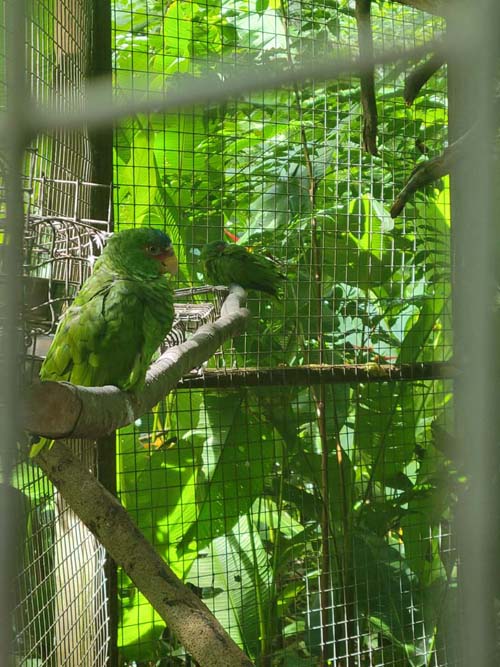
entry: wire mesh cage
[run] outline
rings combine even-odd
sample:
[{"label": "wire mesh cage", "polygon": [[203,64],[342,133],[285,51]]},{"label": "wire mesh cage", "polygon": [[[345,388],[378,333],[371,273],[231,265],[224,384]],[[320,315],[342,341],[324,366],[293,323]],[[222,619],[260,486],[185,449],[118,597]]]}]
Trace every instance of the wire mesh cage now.
[{"label": "wire mesh cage", "polygon": [[[131,94],[151,110],[150,95],[183,90],[183,85],[230,85],[257,69],[293,73],[327,56],[371,58],[370,49],[415,50],[412,57],[385,59],[360,75],[355,66],[329,81],[317,76],[292,85],[241,92],[221,102],[131,115],[114,128],[113,185],[103,220],[90,215],[93,188],[109,187],[90,183],[94,156],[86,131],[40,138],[25,181],[24,296],[32,377],[45,353],[58,319],[88,274],[110,231],[149,226],[169,232],[181,264],[174,294],[176,318],[162,350],[181,343],[220,316],[227,286],[211,286],[200,251],[207,242],[223,241],[276,264],[285,275],[277,297],[250,289],[248,304],[252,317],[246,333],[227,342],[203,367],[194,369],[156,407],[116,433],[116,452],[107,453],[118,498],[144,535],[255,664],[264,667],[305,665],[447,667],[460,663],[447,630],[458,619],[458,558],[453,524],[457,500],[468,483],[455,453],[452,282],[452,234],[449,180],[445,176],[406,196],[411,176],[448,145],[448,67],[436,46],[446,28],[444,20],[408,6],[415,3],[323,2],[190,3],[137,0],[112,1],[113,92],[117,98]],[[193,659],[125,570],[119,569],[116,589],[110,576],[107,593],[119,608],[105,607],[104,554],[97,541],[79,523],[33,465],[20,460],[13,484],[22,519],[18,546],[27,552],[18,571],[14,651],[19,664],[105,664],[107,651],[120,666],[193,664]],[[90,23],[97,4],[78,0],[61,0],[56,10],[48,2],[31,17],[31,34],[56,37],[55,71],[42,82],[47,44],[32,39],[32,90],[61,93],[61,81],[85,79],[80,46],[91,39]],[[82,104],[82,88],[74,86],[72,106]],[[41,17],[49,14],[58,29],[48,31]],[[414,82],[425,68],[425,87]]]},{"label": "wire mesh cage", "polygon": [[[367,151],[361,119],[359,78],[347,75],[334,82],[315,81],[299,89],[251,93],[222,105],[124,121],[115,136],[116,226],[131,219],[176,230],[188,281],[207,280],[199,253],[206,241],[225,240],[277,258],[287,276],[280,301],[250,292],[252,319],[246,335],[234,340],[202,373],[182,380],[183,389],[141,423],[123,430],[118,439],[118,491],[124,504],[173,568],[188,580],[257,664],[407,664],[411,650],[428,664],[447,665],[445,633],[433,635],[438,622],[424,600],[432,587],[436,609],[454,588],[455,556],[444,515],[435,521],[425,508],[440,487],[447,498],[445,514],[452,509],[453,472],[443,487],[430,480],[445,464],[440,449],[450,426],[451,382],[418,373],[422,362],[446,362],[451,352],[449,193],[446,184],[408,204],[404,218],[393,220],[388,210],[415,164],[438,152],[446,139],[446,73],[438,69],[428,85],[429,94],[408,111],[402,90],[413,65],[389,64],[377,68],[378,150]],[[264,3],[259,7],[172,5],[114,6],[115,89],[141,95],[166,79],[181,83],[186,73],[231,79],[232,59],[251,67],[278,64],[294,69],[309,56],[358,51],[360,24],[350,3]],[[161,623],[123,573],[120,652],[128,663],[154,655],[187,660],[183,649],[172,644]],[[372,5],[372,39],[386,48],[411,47],[432,41],[443,29],[443,22],[407,8]],[[408,364],[408,381],[383,382],[388,368]],[[332,381],[334,366],[341,366],[344,382]],[[168,201],[164,223],[157,206]]]},{"label": "wire mesh cage", "polygon": [[[20,548],[16,586],[13,631],[13,657],[17,664],[105,664],[109,635],[107,627],[106,590],[103,567],[105,555],[102,547],[60,496],[26,458],[26,444],[20,443],[18,464],[15,469],[14,487],[20,534],[23,544]],[[25,206],[26,216],[23,255],[23,285],[25,361],[25,382],[35,381],[59,319],[90,272],[93,260],[101,252],[110,222],[103,219],[100,228],[78,219],[81,191],[90,189],[94,184],[44,178],[39,181],[30,173],[25,186]],[[44,198],[61,189],[74,191],[74,219],[65,216],[66,208],[48,214]],[[72,447],[95,468],[95,447],[74,442]]]},{"label": "wire mesh cage", "polygon": [[[18,665],[41,664],[73,664],[106,665],[109,637],[104,570],[105,553],[100,544],[36,469],[25,463],[16,466],[16,518],[18,522],[18,558],[12,631],[13,635],[12,660]],[[76,443],[72,446],[85,458],[89,458],[89,448]]]},{"label": "wire mesh cage", "polygon": [[[180,344],[186,340],[190,334],[194,333],[203,325],[216,320],[220,315],[223,302],[228,293],[228,289],[224,287],[203,286],[192,288],[182,288],[174,291],[174,296],[176,300],[174,304],[175,312],[175,318],[171,330],[160,348],[162,352],[169,347]],[[195,301],[201,297],[210,300]],[[179,301],[184,298],[184,302]]]},{"label": "wire mesh cage", "polygon": [[[31,177],[30,183],[24,240],[24,256],[23,299],[28,361],[32,362],[29,371],[31,381],[37,377],[40,363],[47,351],[61,315],[74,298],[78,290],[91,272],[94,261],[100,254],[110,230],[110,208],[107,220],[93,221],[81,218],[79,212],[88,208],[92,190],[107,187],[87,182]],[[71,191],[72,197],[71,206],[62,206],[58,213],[54,208],[63,195],[67,199]],[[64,216],[69,207],[74,213],[71,218]]]},{"label": "wire mesh cage", "polygon": [[[107,660],[109,638],[106,587],[104,572],[105,551],[27,455],[29,447],[24,437],[17,440],[11,490],[15,512],[16,576],[13,592],[13,621],[5,624],[12,642],[9,660],[16,665],[83,664],[104,665]],[[22,253],[13,289],[20,291],[22,303],[22,363],[18,369],[24,391],[27,382],[37,378],[40,363],[47,349],[59,318],[91,270],[92,258],[99,253],[109,227],[111,212],[109,204],[98,221],[90,215],[95,191],[106,191],[110,202],[110,184],[100,186],[91,182],[89,137],[85,130],[76,129],[36,135],[27,149],[23,160],[21,225],[25,233],[19,248]],[[89,71],[91,3],[84,0],[70,0],[56,3],[33,3],[32,11],[16,35],[27,55],[26,70],[27,85],[37,103],[80,104],[83,98],[82,85]],[[0,228],[2,251],[6,260],[12,237],[13,212],[6,209],[8,172],[13,166],[6,160],[2,165],[1,217]],[[71,446],[92,470],[97,470],[96,443],[72,442]],[[1,3],[2,49],[13,34],[7,30],[9,11],[14,11],[10,3]],[[5,73],[2,68],[2,112],[12,96],[12,86],[7,90]],[[7,466],[2,469],[2,483],[9,474]],[[12,57],[5,61],[12,67]],[[8,390],[15,393],[15,383]]]}]

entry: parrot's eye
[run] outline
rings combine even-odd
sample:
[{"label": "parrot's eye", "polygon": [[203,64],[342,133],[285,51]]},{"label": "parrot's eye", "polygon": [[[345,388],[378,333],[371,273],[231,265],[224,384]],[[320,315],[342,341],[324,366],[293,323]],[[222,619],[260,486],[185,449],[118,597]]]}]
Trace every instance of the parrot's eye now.
[{"label": "parrot's eye", "polygon": [[150,246],[146,246],[146,251],[150,254],[154,256],[161,254],[162,251],[160,247],[156,245],[148,245]]}]

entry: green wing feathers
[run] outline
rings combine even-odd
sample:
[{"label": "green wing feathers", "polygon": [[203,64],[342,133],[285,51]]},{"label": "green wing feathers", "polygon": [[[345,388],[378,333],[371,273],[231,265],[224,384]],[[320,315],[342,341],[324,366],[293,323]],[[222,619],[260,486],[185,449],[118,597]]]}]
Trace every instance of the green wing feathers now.
[{"label": "green wing feathers", "polygon": [[104,277],[101,271],[90,278],[60,322],[53,342],[41,369],[40,376],[42,380],[66,380],[84,386],[100,386],[111,384],[125,390],[138,389],[142,385],[152,356],[172,326],[174,313],[172,292],[166,281],[139,281]]},{"label": "green wing feathers", "polygon": [[[163,279],[160,284],[139,284],[133,280],[98,280],[103,283],[96,286],[97,276],[94,282],[91,277],[61,320],[46,358],[41,367],[40,376],[42,380],[65,381],[84,386],[114,385],[123,390],[137,391],[143,386],[146,373],[154,353],[170,330],[174,319],[173,292]],[[50,441],[44,438],[32,446],[30,456],[36,456]]]},{"label": "green wing feathers", "polygon": [[233,283],[239,284],[246,289],[252,289],[261,291],[277,297],[280,284],[285,278],[274,262],[266,257],[250,251],[239,245],[226,243],[221,241],[209,244],[203,249],[201,257],[204,262],[207,278],[214,283],[226,285]]},{"label": "green wing feathers", "polygon": [[[153,355],[171,329],[174,318],[173,291],[164,274],[176,268],[176,259],[168,236],[151,228],[140,228],[118,233],[109,242],[102,256],[96,264],[94,272],[81,288],[73,303],[64,314],[58,326],[51,346],[41,368],[40,375],[41,380],[65,381],[84,386],[114,385],[123,390],[136,391],[142,387]],[[31,448],[31,456],[35,456],[50,441],[43,438]]]}]

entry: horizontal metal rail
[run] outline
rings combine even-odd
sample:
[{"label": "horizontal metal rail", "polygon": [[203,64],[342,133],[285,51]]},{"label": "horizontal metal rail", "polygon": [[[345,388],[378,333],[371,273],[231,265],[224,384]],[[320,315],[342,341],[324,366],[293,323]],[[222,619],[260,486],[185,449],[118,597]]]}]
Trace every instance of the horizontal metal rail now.
[{"label": "horizontal metal rail", "polygon": [[319,384],[375,383],[390,381],[424,381],[456,378],[459,372],[456,366],[450,362],[429,362],[423,363],[396,365],[361,364],[331,365],[306,365],[294,367],[205,369],[184,377],[179,381],[178,389],[223,389],[245,387],[272,386],[309,386]]}]

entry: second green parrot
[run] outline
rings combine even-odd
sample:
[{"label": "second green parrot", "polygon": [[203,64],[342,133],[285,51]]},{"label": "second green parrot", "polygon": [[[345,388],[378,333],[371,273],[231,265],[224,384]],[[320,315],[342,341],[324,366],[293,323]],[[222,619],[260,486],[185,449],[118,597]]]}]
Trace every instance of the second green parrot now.
[{"label": "second green parrot", "polygon": [[201,253],[201,259],[204,264],[206,277],[215,284],[228,285],[235,283],[246,289],[252,289],[261,291],[276,297],[278,296],[278,288],[281,282],[286,277],[279,270],[274,262],[266,257],[250,251],[242,245],[230,244],[223,241],[214,241],[204,246]]},{"label": "second green parrot", "polygon": [[[107,243],[101,256],[96,262],[93,273],[82,286],[71,306],[65,312],[57,328],[53,341],[41,368],[40,375],[41,380],[61,381],[65,380],[77,385],[92,386],[114,385],[123,390],[136,391],[142,387],[153,355],[172,327],[174,316],[173,291],[165,274],[177,272],[177,260],[169,237],[161,231],[151,228],[135,228],[114,234]],[[36,455],[48,441],[43,439],[32,447],[31,456]]]}]

